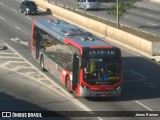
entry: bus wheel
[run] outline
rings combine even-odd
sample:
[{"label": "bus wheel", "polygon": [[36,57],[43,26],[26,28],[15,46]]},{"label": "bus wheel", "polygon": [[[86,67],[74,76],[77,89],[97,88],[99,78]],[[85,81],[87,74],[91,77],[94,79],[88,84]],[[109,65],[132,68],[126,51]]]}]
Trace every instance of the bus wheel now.
[{"label": "bus wheel", "polygon": [[87,11],[87,7],[85,5],[84,10]]},{"label": "bus wheel", "polygon": [[27,15],[27,10],[25,10],[24,13],[24,15]]},{"label": "bus wheel", "polygon": [[43,71],[47,70],[44,68],[44,60],[43,56],[41,56],[40,61],[40,66],[42,71]]},{"label": "bus wheel", "polygon": [[78,3],[78,8],[81,9],[80,5]]},{"label": "bus wheel", "polygon": [[20,13],[22,13],[22,9],[20,7]]},{"label": "bus wheel", "polygon": [[68,92],[71,93],[70,88],[70,80],[68,76],[67,75],[66,80],[65,84],[66,82],[66,87]]}]

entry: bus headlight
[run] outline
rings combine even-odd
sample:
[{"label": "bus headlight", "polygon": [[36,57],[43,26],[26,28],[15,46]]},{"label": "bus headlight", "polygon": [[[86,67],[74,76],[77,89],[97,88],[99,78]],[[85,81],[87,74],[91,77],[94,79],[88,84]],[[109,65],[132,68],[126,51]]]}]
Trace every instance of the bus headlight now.
[{"label": "bus headlight", "polygon": [[119,86],[116,88],[117,90],[121,89],[121,86]]},{"label": "bus headlight", "polygon": [[89,87],[85,86],[87,85],[82,84],[82,88],[87,91],[89,90]]},{"label": "bus headlight", "polygon": [[26,8],[27,12],[29,11],[29,8]]},{"label": "bus headlight", "polygon": [[72,82],[73,77],[72,72],[70,74],[70,79]]}]

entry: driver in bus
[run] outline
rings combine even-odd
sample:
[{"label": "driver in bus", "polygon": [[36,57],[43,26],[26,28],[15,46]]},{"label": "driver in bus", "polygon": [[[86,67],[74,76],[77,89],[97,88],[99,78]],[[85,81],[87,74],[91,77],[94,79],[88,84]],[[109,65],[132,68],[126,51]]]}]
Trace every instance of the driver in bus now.
[{"label": "driver in bus", "polygon": [[90,73],[95,73],[96,64],[94,59],[92,59],[90,65]]}]

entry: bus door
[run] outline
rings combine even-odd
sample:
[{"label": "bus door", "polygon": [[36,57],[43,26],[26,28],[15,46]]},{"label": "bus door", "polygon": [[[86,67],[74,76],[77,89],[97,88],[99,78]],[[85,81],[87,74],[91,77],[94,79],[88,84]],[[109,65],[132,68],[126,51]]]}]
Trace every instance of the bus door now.
[{"label": "bus door", "polygon": [[80,77],[79,72],[80,74],[80,58],[78,54],[74,53],[73,60],[73,73],[72,71],[73,75],[72,86],[73,91],[74,90],[77,88],[79,81]]},{"label": "bus door", "polygon": [[37,30],[36,35],[35,43],[36,51],[36,59],[40,58],[39,57],[40,44],[41,36],[39,32]]}]

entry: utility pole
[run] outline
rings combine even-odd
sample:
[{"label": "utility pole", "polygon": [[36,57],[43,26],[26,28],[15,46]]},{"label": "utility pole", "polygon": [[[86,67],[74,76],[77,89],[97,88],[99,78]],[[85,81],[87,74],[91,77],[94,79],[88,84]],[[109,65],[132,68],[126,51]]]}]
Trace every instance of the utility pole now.
[{"label": "utility pole", "polygon": [[117,0],[117,29],[119,29],[119,0]]}]

